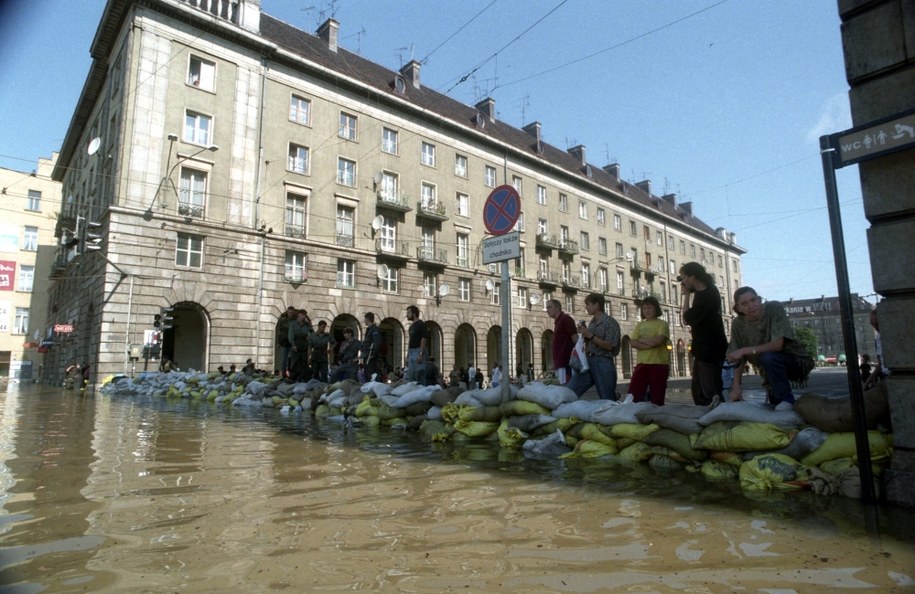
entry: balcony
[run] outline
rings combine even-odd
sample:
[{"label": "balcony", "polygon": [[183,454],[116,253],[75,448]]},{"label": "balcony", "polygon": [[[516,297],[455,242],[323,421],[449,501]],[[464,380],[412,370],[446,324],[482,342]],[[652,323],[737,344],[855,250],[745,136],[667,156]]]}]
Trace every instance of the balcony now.
[{"label": "balcony", "polygon": [[410,256],[409,247],[407,242],[399,242],[381,238],[375,238],[375,250],[377,256],[387,258],[394,261],[403,262],[409,260]]},{"label": "balcony", "polygon": [[541,270],[538,275],[538,281],[541,286],[547,288],[554,288],[559,286],[560,282],[560,276],[558,272],[553,272]]},{"label": "balcony", "polygon": [[399,192],[389,192],[384,190],[379,190],[376,195],[377,197],[376,207],[382,207],[400,212],[409,212],[413,209],[409,205],[408,199],[405,193]]},{"label": "balcony", "polygon": [[577,289],[581,287],[580,281],[580,277],[576,275],[567,275],[562,280],[563,287],[567,289]]},{"label": "balcony", "polygon": [[422,217],[438,221],[445,221],[448,219],[445,206],[442,202],[436,201],[424,201],[422,200],[417,202],[417,217]]},{"label": "balcony", "polygon": [[179,203],[178,208],[178,214],[187,218],[193,218],[202,219],[204,215],[204,207],[201,205],[196,205],[188,203]]},{"label": "balcony", "polygon": [[536,235],[536,247],[540,248],[549,249],[557,249],[560,247],[560,243],[558,239],[554,236],[544,233]]},{"label": "balcony", "polygon": [[335,245],[337,246],[350,248],[354,247],[354,239],[353,235],[341,233],[337,233],[335,236]]},{"label": "balcony", "polygon": [[448,258],[447,249],[442,249],[422,246],[417,248],[416,255],[419,264],[444,267],[448,264]]},{"label": "balcony", "polygon": [[579,246],[578,242],[568,239],[561,239],[559,246],[559,251],[565,254],[570,255],[575,255],[579,253]]},{"label": "balcony", "polygon": [[305,227],[296,225],[292,225],[286,224],[284,230],[284,234],[286,237],[301,238],[305,238]]},{"label": "balcony", "polygon": [[635,260],[630,262],[630,271],[632,272],[633,276],[637,276],[641,273],[646,271],[646,267],[641,263]]},{"label": "balcony", "polygon": [[527,279],[526,273],[526,269],[518,267],[514,267],[509,270],[511,277],[520,279],[525,280]]}]

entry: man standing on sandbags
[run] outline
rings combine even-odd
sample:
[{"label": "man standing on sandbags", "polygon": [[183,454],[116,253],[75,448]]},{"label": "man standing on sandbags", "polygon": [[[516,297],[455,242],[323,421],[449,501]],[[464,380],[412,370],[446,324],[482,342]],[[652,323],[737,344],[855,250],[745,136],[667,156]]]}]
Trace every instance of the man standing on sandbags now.
[{"label": "man standing on sandbags", "polygon": [[409,305],[406,311],[406,318],[411,323],[408,330],[408,344],[406,380],[423,383],[425,378],[424,366],[428,355],[428,332],[424,323],[420,318],[420,313],[418,307],[414,305]]},{"label": "man standing on sandbags", "polygon": [[734,294],[734,308],[738,315],[732,325],[732,334],[727,356],[728,361],[739,364],[734,373],[734,380],[729,397],[733,401],[742,399],[741,380],[747,361],[756,366],[764,378],[771,404],[775,405],[775,410],[793,410],[795,398],[792,392],[791,381],[804,381],[814,366],[814,360],[795,338],[794,332],[781,303],[774,301],[764,303],[752,287],[740,287]]},{"label": "man standing on sandbags", "polygon": [[714,279],[699,262],[688,262],[681,267],[677,279],[681,283],[682,307],[681,312],[683,321],[690,327],[692,338],[691,348],[692,362],[692,377],[691,390],[694,403],[701,406],[712,404],[716,397],[720,399],[723,394],[722,367],[728,343],[724,330],[722,315],[721,297],[714,285]]},{"label": "man standing on sandbags", "polygon": [[571,316],[563,311],[561,302],[557,299],[551,299],[547,302],[546,309],[548,316],[554,320],[554,325],[552,343],[552,352],[553,364],[559,384],[567,384],[571,378],[571,369],[569,365],[571,354],[578,337],[575,322]]}]

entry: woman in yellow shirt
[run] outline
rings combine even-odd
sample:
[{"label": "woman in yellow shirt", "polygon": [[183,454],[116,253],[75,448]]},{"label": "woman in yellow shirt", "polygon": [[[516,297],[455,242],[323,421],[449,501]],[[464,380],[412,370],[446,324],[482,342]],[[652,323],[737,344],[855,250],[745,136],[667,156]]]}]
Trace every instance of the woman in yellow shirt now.
[{"label": "woman in yellow shirt", "polygon": [[658,299],[650,296],[642,300],[640,306],[642,321],[637,324],[631,336],[630,345],[638,350],[637,363],[632,375],[629,386],[629,392],[632,401],[639,402],[646,400],[646,390],[650,390],[650,401],[659,406],[664,404],[669,372],[669,354],[667,348],[670,332],[668,323],[660,318],[662,312]]}]

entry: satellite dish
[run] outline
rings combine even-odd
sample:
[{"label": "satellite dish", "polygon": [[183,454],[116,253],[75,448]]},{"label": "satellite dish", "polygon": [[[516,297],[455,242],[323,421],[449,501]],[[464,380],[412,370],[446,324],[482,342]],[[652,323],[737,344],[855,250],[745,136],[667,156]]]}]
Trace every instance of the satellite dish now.
[{"label": "satellite dish", "polygon": [[383,173],[381,172],[377,172],[377,173],[373,175],[373,181],[375,185],[376,185],[380,184],[383,180]]},{"label": "satellite dish", "polygon": [[379,264],[376,268],[376,275],[378,279],[382,280],[387,278],[389,273],[389,267],[385,264]]},{"label": "satellite dish", "polygon": [[94,137],[90,142],[87,148],[87,152],[89,156],[93,155],[97,152],[101,145],[101,141],[99,137]]},{"label": "satellite dish", "polygon": [[371,226],[374,231],[378,231],[382,226],[384,222],[384,219],[382,215],[378,215],[371,221]]},{"label": "satellite dish", "polygon": [[531,294],[529,297],[529,302],[531,305],[535,305],[539,304],[541,299],[540,295],[535,293],[536,294]]},{"label": "satellite dish", "polygon": [[487,279],[485,285],[487,290],[489,291],[493,291],[495,287],[495,283],[490,279]]},{"label": "satellite dish", "polygon": [[438,294],[440,297],[444,297],[448,295],[450,291],[450,287],[446,284],[442,284],[439,288],[438,290]]},{"label": "satellite dish", "polygon": [[634,258],[634,253],[630,251],[631,252],[626,252],[625,257],[626,260],[628,261],[632,261]]}]

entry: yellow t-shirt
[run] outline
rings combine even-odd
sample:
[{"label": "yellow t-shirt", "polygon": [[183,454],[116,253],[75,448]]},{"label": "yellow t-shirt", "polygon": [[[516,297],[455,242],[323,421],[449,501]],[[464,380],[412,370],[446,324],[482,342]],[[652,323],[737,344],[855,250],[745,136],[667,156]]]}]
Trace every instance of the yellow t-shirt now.
[{"label": "yellow t-shirt", "polygon": [[[643,320],[637,324],[631,336],[633,340],[641,338],[651,338],[660,335],[670,338],[669,324],[665,321],[661,319],[655,319],[653,320]],[[670,360],[667,348],[667,341],[663,341],[656,348],[637,350],[637,362],[647,364],[669,364]]]}]

